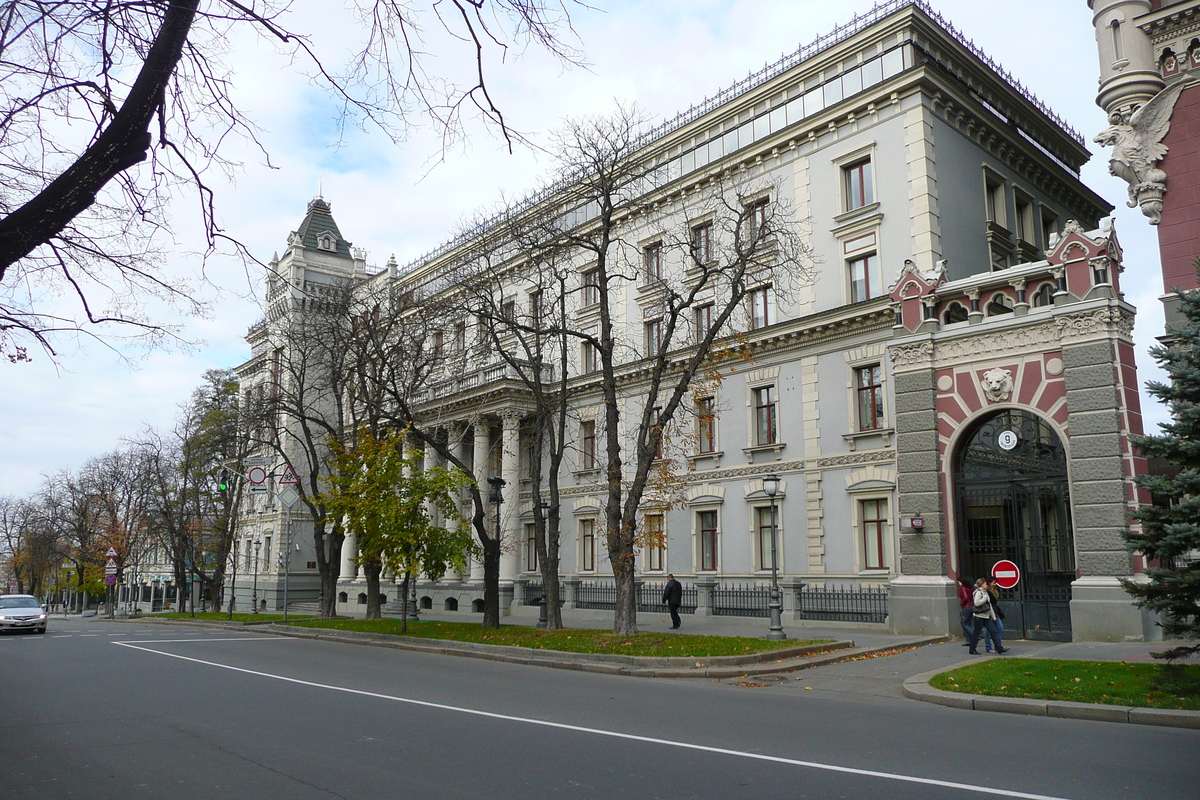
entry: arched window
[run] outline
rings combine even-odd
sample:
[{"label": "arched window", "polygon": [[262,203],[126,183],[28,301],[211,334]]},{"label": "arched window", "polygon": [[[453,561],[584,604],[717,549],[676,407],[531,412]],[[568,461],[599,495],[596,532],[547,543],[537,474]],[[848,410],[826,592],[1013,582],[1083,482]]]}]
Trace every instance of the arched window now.
[{"label": "arched window", "polygon": [[1038,307],[1049,306],[1053,304],[1054,286],[1050,283],[1043,283],[1036,291],[1033,296],[1033,306]]},{"label": "arched window", "polygon": [[427,609],[431,610],[433,606],[433,602],[431,597],[427,596],[423,596],[420,600],[420,607],[423,609]]},{"label": "arched window", "polygon": [[1011,302],[1005,295],[996,293],[988,303],[986,313],[989,317],[1012,313],[1013,309]]},{"label": "arched window", "polygon": [[483,613],[485,604],[483,599],[477,599],[472,601],[472,611],[476,613]]},{"label": "arched window", "polygon": [[338,603],[344,603],[348,602],[348,595],[345,591],[338,594]]},{"label": "arched window", "polygon": [[449,611],[456,612],[458,609],[458,599],[450,597],[452,598],[447,598],[444,602],[444,610]]},{"label": "arched window", "polygon": [[357,597],[357,605],[365,605],[367,602],[367,595],[364,593],[359,593]]},{"label": "arched window", "polygon": [[951,302],[947,307],[943,315],[943,324],[948,325],[968,321],[969,317],[969,313],[966,307],[957,302]]}]

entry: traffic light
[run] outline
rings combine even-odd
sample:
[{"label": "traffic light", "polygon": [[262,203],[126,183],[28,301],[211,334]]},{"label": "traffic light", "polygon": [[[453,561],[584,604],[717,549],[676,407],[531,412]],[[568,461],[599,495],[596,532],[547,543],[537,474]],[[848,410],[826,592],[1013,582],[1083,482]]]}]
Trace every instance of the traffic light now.
[{"label": "traffic light", "polygon": [[218,482],[218,491],[223,495],[227,494],[229,487],[229,474],[227,469],[222,469],[220,472]]}]

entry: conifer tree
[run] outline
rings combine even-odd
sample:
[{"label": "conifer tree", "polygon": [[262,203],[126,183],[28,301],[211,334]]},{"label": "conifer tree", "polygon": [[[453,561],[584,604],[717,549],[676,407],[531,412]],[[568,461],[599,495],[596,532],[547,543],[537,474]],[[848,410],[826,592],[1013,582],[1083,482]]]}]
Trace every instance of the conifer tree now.
[{"label": "conifer tree", "polygon": [[[1148,582],[1122,581],[1138,606],[1162,613],[1164,635],[1189,640],[1200,640],[1200,290],[1179,291],[1180,309],[1187,322],[1173,330],[1168,344],[1151,348],[1151,355],[1169,375],[1169,383],[1151,382],[1146,385],[1150,395],[1166,403],[1171,413],[1171,422],[1164,424],[1160,435],[1133,437],[1133,442],[1147,457],[1163,457],[1178,468],[1178,474],[1138,476],[1138,485],[1154,494],[1156,503],[1137,510],[1134,517],[1141,522],[1141,529],[1131,531],[1126,537],[1129,548],[1158,563],[1146,569]],[[1181,645],[1157,655],[1172,661],[1200,651],[1200,644]],[[1200,274],[1200,257],[1193,262]]]}]

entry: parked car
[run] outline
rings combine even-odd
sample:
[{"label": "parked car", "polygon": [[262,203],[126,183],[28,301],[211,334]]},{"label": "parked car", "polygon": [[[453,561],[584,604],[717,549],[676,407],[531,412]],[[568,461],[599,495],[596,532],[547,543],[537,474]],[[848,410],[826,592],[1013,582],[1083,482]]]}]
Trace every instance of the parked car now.
[{"label": "parked car", "polygon": [[48,615],[36,597],[29,595],[0,595],[0,632],[29,629],[43,635],[46,631]]}]

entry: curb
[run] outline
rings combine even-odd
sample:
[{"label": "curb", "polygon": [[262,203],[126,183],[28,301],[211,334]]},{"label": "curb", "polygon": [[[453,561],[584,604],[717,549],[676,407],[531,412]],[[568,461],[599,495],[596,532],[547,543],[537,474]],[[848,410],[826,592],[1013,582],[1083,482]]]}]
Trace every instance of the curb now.
[{"label": "curb", "polygon": [[996,697],[945,691],[930,686],[929,681],[936,675],[978,662],[971,660],[912,676],[904,681],[903,692],[907,698],[955,708],[1062,718],[1200,729],[1200,711],[1147,708],[1036,699]]}]

